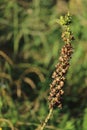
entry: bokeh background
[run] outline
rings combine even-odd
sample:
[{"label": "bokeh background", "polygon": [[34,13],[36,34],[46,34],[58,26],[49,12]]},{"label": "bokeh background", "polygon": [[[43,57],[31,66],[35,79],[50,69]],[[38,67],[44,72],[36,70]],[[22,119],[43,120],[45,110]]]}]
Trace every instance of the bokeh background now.
[{"label": "bokeh background", "polygon": [[87,0],[0,0],[0,127],[3,130],[15,129],[16,130],[35,130],[44,120],[49,110],[48,103],[49,85],[51,82],[51,74],[55,68],[55,64],[57,63],[61,48],[64,44],[61,38],[62,28],[56,23],[56,19],[65,14],[69,11],[72,16],[72,23],[71,28],[75,37],[75,41],[72,43],[74,48],[74,53],[72,57],[71,64],[70,68],[67,75],[67,79],[65,83],[64,89],[65,93],[63,97],[63,110],[55,109],[53,115],[46,126],[45,130],[87,130]]}]

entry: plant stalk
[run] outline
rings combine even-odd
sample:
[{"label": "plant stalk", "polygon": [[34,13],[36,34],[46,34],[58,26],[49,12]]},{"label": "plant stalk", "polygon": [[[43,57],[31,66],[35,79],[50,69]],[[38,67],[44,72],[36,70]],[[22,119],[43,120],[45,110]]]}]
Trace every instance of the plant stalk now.
[{"label": "plant stalk", "polygon": [[38,128],[35,130],[44,130],[45,127],[52,114],[53,110],[53,108],[51,108],[46,118],[45,119],[45,120],[42,125]]}]

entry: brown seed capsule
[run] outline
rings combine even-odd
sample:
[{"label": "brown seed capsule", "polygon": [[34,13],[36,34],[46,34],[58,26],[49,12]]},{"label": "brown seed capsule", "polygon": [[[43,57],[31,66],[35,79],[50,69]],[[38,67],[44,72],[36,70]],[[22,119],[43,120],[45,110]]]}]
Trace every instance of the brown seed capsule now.
[{"label": "brown seed capsule", "polygon": [[51,90],[53,87],[53,85],[51,83],[50,86]]},{"label": "brown seed capsule", "polygon": [[59,61],[61,61],[62,63],[63,59],[62,56],[61,58],[60,56]]},{"label": "brown seed capsule", "polygon": [[63,56],[66,60],[67,59],[67,55],[66,54]]},{"label": "brown seed capsule", "polygon": [[63,80],[64,82],[65,78],[64,75],[63,77],[62,75],[61,80]]},{"label": "brown seed capsule", "polygon": [[61,90],[58,92],[62,95],[65,93],[63,92],[65,91]]},{"label": "brown seed capsule", "polygon": [[54,89],[56,88],[52,89],[52,93],[54,93],[55,95],[56,90]]},{"label": "brown seed capsule", "polygon": [[62,76],[63,75],[62,71],[57,74],[60,76]]},{"label": "brown seed capsule", "polygon": [[56,80],[53,80],[52,85],[53,86],[55,86],[56,82]]},{"label": "brown seed capsule", "polygon": [[61,104],[60,103],[60,98],[59,100],[56,96],[54,99],[55,103]]},{"label": "brown seed capsule", "polygon": [[61,88],[61,86],[59,85],[55,88],[58,90],[62,89]]},{"label": "brown seed capsule", "polygon": [[60,96],[59,92],[58,94],[57,92],[56,97],[59,98]]},{"label": "brown seed capsule", "polygon": [[52,78],[54,78],[58,75],[57,74],[55,71],[52,76]]},{"label": "brown seed capsule", "polygon": [[50,93],[50,96],[53,97],[55,95],[52,93]]},{"label": "brown seed capsule", "polygon": [[55,70],[57,71],[56,72],[58,73],[59,72],[59,68]]},{"label": "brown seed capsule", "polygon": [[61,72],[66,73],[66,70],[64,69],[61,70],[63,71]]},{"label": "brown seed capsule", "polygon": [[58,76],[56,79],[57,82],[61,80],[60,79]]},{"label": "brown seed capsule", "polygon": [[64,82],[62,81],[60,81],[60,87],[63,87],[64,86]]}]

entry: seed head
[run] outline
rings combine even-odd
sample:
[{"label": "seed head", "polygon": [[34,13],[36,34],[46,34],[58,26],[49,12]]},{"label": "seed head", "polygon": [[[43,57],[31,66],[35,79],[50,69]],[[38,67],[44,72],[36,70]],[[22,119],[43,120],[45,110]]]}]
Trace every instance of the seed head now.
[{"label": "seed head", "polygon": [[62,106],[62,96],[64,93],[63,89],[65,78],[65,76],[67,72],[69,67],[69,63],[71,56],[73,52],[73,49],[70,43],[67,43],[62,47],[61,52],[59,59],[59,63],[56,65],[56,69],[53,73],[52,76],[53,80],[51,84],[50,85],[50,94],[48,99],[49,101],[49,106],[50,108],[54,108],[58,107],[61,108]]},{"label": "seed head", "polygon": [[50,92],[48,100],[49,100],[49,107],[52,108],[57,108],[57,107],[61,108],[62,106],[62,96],[64,93],[63,89],[65,80],[66,79],[65,76],[69,68],[70,64],[71,63],[69,63],[73,52],[73,48],[71,44],[71,41],[74,40],[74,37],[71,30],[70,31],[69,25],[71,22],[71,17],[69,13],[67,15],[63,17],[62,15],[58,21],[57,19],[57,23],[61,23],[59,24],[63,26],[65,30],[63,31],[62,36],[61,36],[63,40],[65,43],[66,44],[62,47],[59,59],[58,61],[59,61],[55,67],[55,71],[53,72],[52,77],[53,80],[50,86]]}]

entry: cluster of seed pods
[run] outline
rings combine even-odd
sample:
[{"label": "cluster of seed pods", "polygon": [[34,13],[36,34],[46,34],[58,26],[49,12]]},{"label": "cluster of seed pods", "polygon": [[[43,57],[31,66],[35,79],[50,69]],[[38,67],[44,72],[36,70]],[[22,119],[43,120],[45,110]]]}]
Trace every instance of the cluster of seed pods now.
[{"label": "cluster of seed pods", "polygon": [[[67,41],[65,45],[62,47],[61,52],[58,63],[56,66],[56,68],[52,75],[52,79],[53,79],[52,83],[50,85],[50,93],[48,98],[49,102],[49,107],[51,108],[55,108],[57,107],[62,108],[62,101],[61,103],[62,96],[64,93],[63,89],[65,78],[65,76],[69,67],[70,63],[69,65],[69,62],[71,58],[72,52],[73,54],[73,49],[71,43]],[[62,35],[63,40],[66,40],[65,37],[65,35]]]}]

